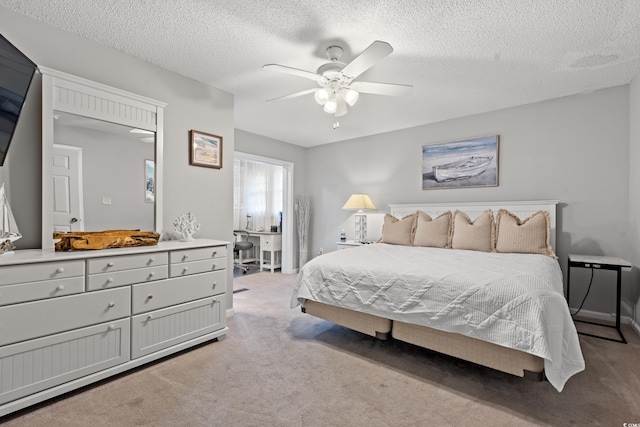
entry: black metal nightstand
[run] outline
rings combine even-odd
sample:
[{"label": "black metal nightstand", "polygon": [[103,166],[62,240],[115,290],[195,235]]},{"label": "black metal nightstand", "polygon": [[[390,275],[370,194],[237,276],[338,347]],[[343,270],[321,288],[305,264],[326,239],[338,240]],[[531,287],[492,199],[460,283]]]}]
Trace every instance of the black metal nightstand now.
[{"label": "black metal nightstand", "polygon": [[583,335],[599,338],[622,343],[628,343],[621,332],[620,323],[621,293],[621,273],[623,269],[631,269],[632,265],[627,261],[623,259],[615,257],[568,254],[567,287],[566,296],[567,302],[569,305],[570,289],[570,275],[571,267],[608,270],[617,271],[617,277],[616,314],[616,322],[615,326],[588,321],[574,319],[574,321],[607,327],[615,328],[620,336],[620,340],[581,332],[577,332]]}]

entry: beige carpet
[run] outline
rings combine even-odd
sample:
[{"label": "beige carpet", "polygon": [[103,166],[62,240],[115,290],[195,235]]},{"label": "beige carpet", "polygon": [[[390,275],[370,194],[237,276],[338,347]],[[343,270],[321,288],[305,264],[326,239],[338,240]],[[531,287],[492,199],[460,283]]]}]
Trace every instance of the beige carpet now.
[{"label": "beige carpet", "polygon": [[295,277],[264,272],[235,279],[234,287],[247,290],[234,294],[236,315],[229,319],[230,333],[226,339],[200,347],[45,404],[3,419],[7,426],[313,426],[449,426],[594,425],[621,426],[625,423],[640,423],[640,340],[629,327],[624,329],[629,345],[580,336],[588,370],[571,378],[561,394],[546,382],[532,382],[394,341],[380,341],[288,308]]}]

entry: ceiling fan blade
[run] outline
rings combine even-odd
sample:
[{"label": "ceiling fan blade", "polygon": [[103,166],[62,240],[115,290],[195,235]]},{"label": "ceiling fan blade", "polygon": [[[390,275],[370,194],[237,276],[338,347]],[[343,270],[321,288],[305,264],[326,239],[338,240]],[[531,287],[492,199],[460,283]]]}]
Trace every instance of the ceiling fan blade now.
[{"label": "ceiling fan blade", "polygon": [[312,88],[314,89],[309,89],[284,96],[268,100],[265,102],[271,102],[283,100],[297,97],[316,92],[319,88]]},{"label": "ceiling fan blade", "polygon": [[339,96],[336,100],[337,102],[336,111],[334,115],[336,117],[340,117],[345,116],[348,112],[347,104],[345,100],[340,97]]},{"label": "ceiling fan blade", "polygon": [[382,41],[375,41],[342,69],[342,73],[349,78],[353,79],[360,75],[381,60],[393,52],[393,49],[390,44]]},{"label": "ceiling fan blade", "polygon": [[266,69],[280,72],[295,75],[316,81],[322,81],[327,79],[325,77],[312,72],[298,69],[290,67],[277,64],[267,64],[263,66],[263,69]]},{"label": "ceiling fan blade", "polygon": [[364,82],[357,81],[350,84],[350,88],[358,92],[372,94],[394,96],[399,96],[406,95],[411,92],[413,86],[408,85],[384,83]]}]

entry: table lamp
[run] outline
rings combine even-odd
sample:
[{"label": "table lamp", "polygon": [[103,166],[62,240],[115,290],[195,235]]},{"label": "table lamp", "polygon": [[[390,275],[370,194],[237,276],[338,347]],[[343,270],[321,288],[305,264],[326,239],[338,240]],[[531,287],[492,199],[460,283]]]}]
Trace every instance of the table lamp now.
[{"label": "table lamp", "polygon": [[[348,210],[355,210],[358,212],[362,212],[365,210],[373,210],[377,209],[369,196],[365,194],[352,194],[342,208]],[[366,225],[367,219],[366,214],[355,214],[355,241],[360,242],[366,242]]]}]

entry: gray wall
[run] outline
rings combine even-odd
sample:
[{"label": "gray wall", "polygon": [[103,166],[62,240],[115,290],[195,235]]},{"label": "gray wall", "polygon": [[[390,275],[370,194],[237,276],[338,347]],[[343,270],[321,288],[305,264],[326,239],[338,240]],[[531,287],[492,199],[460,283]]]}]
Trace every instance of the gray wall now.
[{"label": "gray wall", "polygon": [[640,123],[640,76],[637,76],[630,85],[630,134],[629,173],[629,201],[630,223],[629,237],[630,243],[629,261],[635,265],[631,279],[636,288],[631,296],[631,300],[635,307],[634,318],[638,329],[640,322],[640,291],[638,266],[640,266],[640,166]]},{"label": "gray wall", "polygon": [[[0,26],[3,35],[38,64],[168,103],[164,113],[164,230],[173,230],[172,220],[187,212],[192,212],[201,224],[201,229],[194,237],[221,239],[229,242],[232,238],[232,193],[234,137],[233,108],[233,95],[130,56],[0,7]],[[19,248],[40,248],[41,184],[40,136],[41,132],[41,80],[39,76],[32,85],[4,167],[0,175],[10,184],[9,195],[13,210],[24,238],[16,243]],[[223,168],[219,170],[190,166],[188,158],[189,134],[190,128],[223,136]],[[229,292],[232,288],[232,260],[229,256]]]},{"label": "gray wall", "polygon": [[[353,237],[353,213],[340,209],[350,194],[362,192],[370,195],[379,211],[369,214],[368,239],[379,238],[383,214],[391,203],[560,199],[557,252],[561,266],[566,271],[567,253],[604,255],[625,257],[629,252],[629,86],[620,86],[585,95],[567,97],[343,142],[307,149],[307,192],[312,195],[313,213],[310,251],[316,256],[320,249],[334,250],[341,229],[346,229],[348,239]],[[421,146],[425,145],[493,134],[500,134],[499,187],[421,190]],[[607,284],[594,286],[584,309],[607,313],[615,311],[615,300],[611,285],[614,277],[603,270],[599,276]],[[585,270],[572,272],[572,307],[577,307],[585,291],[588,278]],[[637,286],[625,278],[624,295],[627,316]]]}]

